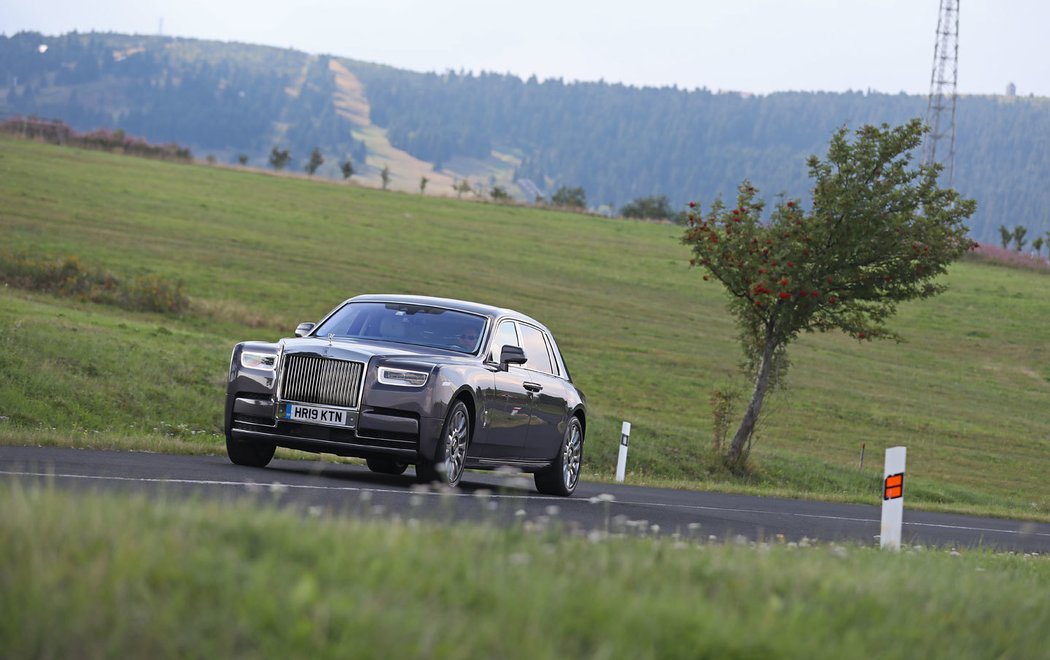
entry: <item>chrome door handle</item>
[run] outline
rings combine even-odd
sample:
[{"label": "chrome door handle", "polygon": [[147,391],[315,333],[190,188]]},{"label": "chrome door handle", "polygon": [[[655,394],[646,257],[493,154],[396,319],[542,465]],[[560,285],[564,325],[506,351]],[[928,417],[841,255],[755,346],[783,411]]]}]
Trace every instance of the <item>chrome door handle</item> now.
[{"label": "chrome door handle", "polygon": [[542,384],[531,382],[524,382],[523,385],[526,390],[530,392],[540,392],[543,388]]}]

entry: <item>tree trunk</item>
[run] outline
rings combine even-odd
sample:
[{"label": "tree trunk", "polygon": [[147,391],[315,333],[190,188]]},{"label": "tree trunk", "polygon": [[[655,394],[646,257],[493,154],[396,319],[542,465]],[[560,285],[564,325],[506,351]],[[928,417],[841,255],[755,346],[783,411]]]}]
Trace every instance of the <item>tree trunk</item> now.
[{"label": "tree trunk", "polygon": [[774,353],[775,345],[772,331],[767,331],[765,344],[756,379],[753,393],[741,423],[734,436],[726,455],[726,461],[731,465],[737,467],[741,464],[744,457],[744,447],[748,443],[754,432],[761,410],[765,394],[768,388]]}]

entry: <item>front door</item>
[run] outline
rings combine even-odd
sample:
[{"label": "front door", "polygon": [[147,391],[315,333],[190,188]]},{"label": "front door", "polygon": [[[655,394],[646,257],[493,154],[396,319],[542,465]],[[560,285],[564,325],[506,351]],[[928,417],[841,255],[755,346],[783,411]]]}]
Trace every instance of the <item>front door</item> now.
[{"label": "front door", "polygon": [[[506,371],[493,370],[493,389],[485,393],[481,421],[485,439],[484,444],[476,443],[476,451],[471,452],[475,457],[503,459],[522,457],[531,415],[531,393],[525,388],[526,372],[519,367],[512,366]],[[505,319],[497,328],[490,343],[490,362],[498,364],[501,350],[504,345],[520,346],[514,322]]]}]

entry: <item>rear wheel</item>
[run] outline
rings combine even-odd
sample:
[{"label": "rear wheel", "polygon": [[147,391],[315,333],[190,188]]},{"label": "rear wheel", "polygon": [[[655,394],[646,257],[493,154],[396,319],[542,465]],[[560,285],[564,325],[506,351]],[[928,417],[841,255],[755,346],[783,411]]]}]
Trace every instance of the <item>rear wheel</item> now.
[{"label": "rear wheel", "polygon": [[226,432],[226,447],[228,456],[233,464],[252,467],[265,467],[272,460],[277,446],[273,443],[262,441],[252,441],[233,438],[229,432]]},{"label": "rear wheel", "polygon": [[366,461],[367,466],[372,472],[393,475],[399,475],[405,472],[407,468],[407,463],[388,458],[368,458]]},{"label": "rear wheel", "polygon": [[538,471],[534,475],[534,480],[538,491],[544,494],[560,496],[568,496],[572,495],[577,485],[582,465],[582,446],[584,438],[582,425],[578,417],[573,416],[567,427],[559,454],[548,468]]},{"label": "rear wheel", "polygon": [[468,409],[462,401],[456,401],[447,415],[439,441],[437,463],[421,462],[416,465],[417,479],[426,482],[439,482],[454,488],[460,482],[464,469],[468,444],[470,436],[470,418]]}]

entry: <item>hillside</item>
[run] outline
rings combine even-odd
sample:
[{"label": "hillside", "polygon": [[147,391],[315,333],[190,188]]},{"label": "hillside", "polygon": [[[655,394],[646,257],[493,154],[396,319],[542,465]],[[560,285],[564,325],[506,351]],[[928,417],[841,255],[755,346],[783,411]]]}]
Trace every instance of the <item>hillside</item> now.
[{"label": "hillside", "polygon": [[[196,155],[234,164],[243,155],[251,165],[265,167],[271,147],[289,148],[292,169],[301,172],[311,150],[318,147],[327,159],[317,174],[340,179],[339,164],[349,157],[356,167],[355,179],[379,187],[381,169],[389,168],[392,188],[418,192],[425,176],[427,193],[452,196],[452,183],[466,179],[483,196],[499,185],[521,200],[532,202],[536,193],[548,197],[561,186],[584,187],[590,207],[612,213],[639,196],[667,195],[676,209],[693,198],[707,202],[732,192],[745,176],[771,197],[784,192],[805,198],[808,188],[804,161],[811,153],[821,153],[835,128],[870,123],[898,123],[925,113],[926,97],[873,92],[825,93],[785,92],[761,96],[670,88],[638,88],[602,83],[579,83],[470,72],[416,73],[349,59],[243,44],[99,33],[53,36],[23,33],[0,39],[0,117],[33,114],[65,120],[82,131],[107,126],[157,142],[174,141],[192,147]],[[1028,227],[1030,239],[1050,231],[1044,175],[1050,168],[1050,100],[1044,98],[960,97],[954,186],[980,203],[970,230],[976,240],[997,243],[999,225]]]},{"label": "hillside", "polygon": [[[230,348],[236,340],[286,337],[299,321],[316,320],[344,298],[367,291],[451,296],[513,307],[544,320],[555,333],[592,412],[585,458],[589,477],[612,478],[621,420],[633,422],[629,479],[706,488],[758,488],[762,491],[873,502],[885,446],[909,446],[910,501],[961,510],[972,506],[1019,515],[1050,516],[1045,474],[1050,473],[1050,422],[1040,413],[1050,388],[1050,293],[1043,274],[966,262],[952,269],[946,295],[903,308],[893,327],[907,339],[905,344],[859,343],[838,335],[804,336],[793,349],[789,388],[771,397],[755,446],[755,473],[745,485],[720,472],[710,455],[712,415],[709,399],[715,388],[747,389],[737,367],[740,351],[721,291],[690,269],[678,227],[668,225],[420,196],[229,168],[174,164],[0,138],[0,259],[57,260],[74,255],[83,270],[100,269],[124,279],[148,276],[160,283],[179,283],[191,304],[180,315],[140,312],[1,286],[0,295],[0,441],[221,452],[221,398]],[[862,443],[869,459],[857,469]]]}]

